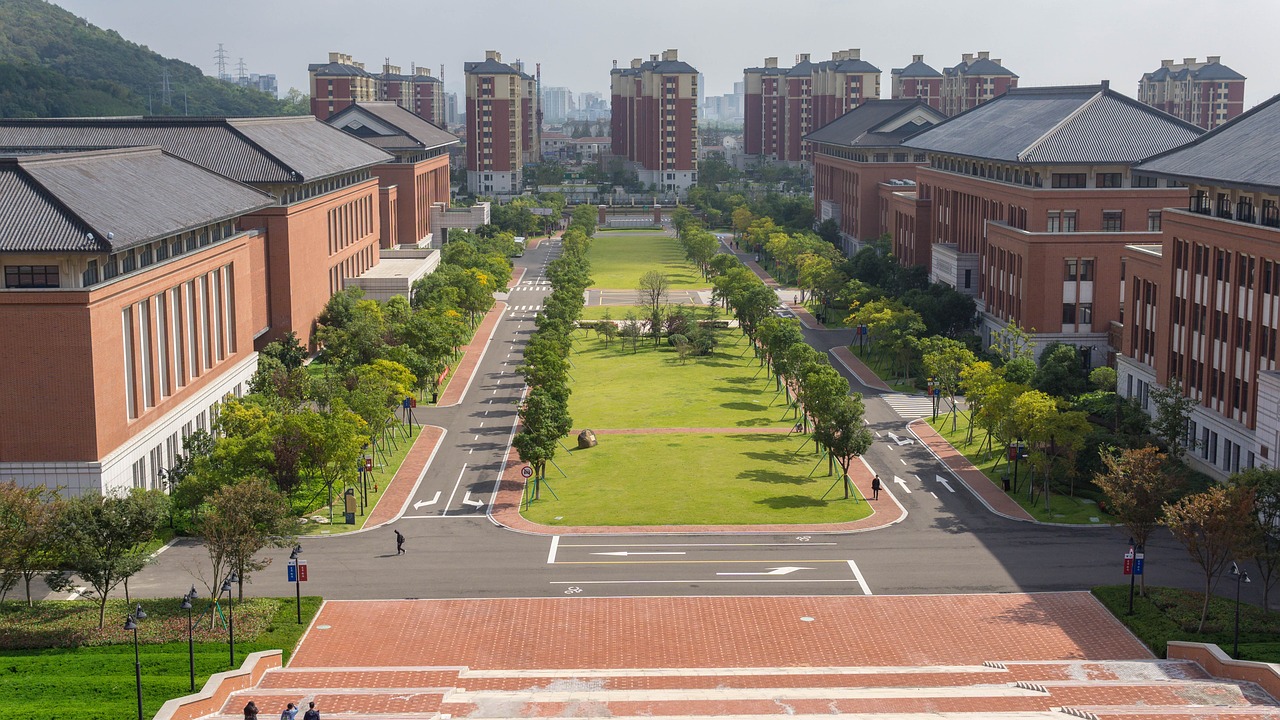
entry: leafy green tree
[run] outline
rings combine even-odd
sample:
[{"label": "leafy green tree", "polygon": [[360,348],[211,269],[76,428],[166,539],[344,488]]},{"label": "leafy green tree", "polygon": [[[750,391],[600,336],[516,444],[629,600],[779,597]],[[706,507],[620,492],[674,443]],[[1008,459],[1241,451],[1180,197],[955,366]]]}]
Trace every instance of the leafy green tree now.
[{"label": "leafy green tree", "polygon": [[52,538],[60,561],[60,568],[47,578],[50,587],[56,589],[68,587],[67,573],[72,573],[93,588],[99,608],[99,630],[104,626],[106,602],[112,590],[142,569],[146,563],[145,544],[152,539],[162,515],[165,500],[159,492],[136,490],[122,497],[99,497],[95,495],[82,495],[67,501],[56,522]]},{"label": "leafy green tree", "polygon": [[1189,423],[1196,404],[1195,400],[1185,395],[1179,378],[1171,378],[1167,387],[1152,387],[1149,396],[1156,409],[1155,417],[1151,424],[1151,428],[1172,457],[1181,460],[1188,447],[1194,448],[1196,441],[1188,435]]},{"label": "leafy green tree", "polygon": [[1280,469],[1251,468],[1234,475],[1229,479],[1230,485],[1244,488],[1253,493],[1255,511],[1251,530],[1252,548],[1250,552],[1258,567],[1263,593],[1262,607],[1265,613],[1270,611],[1269,595],[1280,576],[1280,540],[1277,536],[1277,530],[1280,526]]},{"label": "leafy green tree", "polygon": [[852,396],[845,395],[823,408],[821,413],[815,418],[814,439],[820,443],[835,460],[841,469],[841,476],[844,481],[845,498],[849,498],[849,469],[854,458],[863,455],[871,447],[873,440],[870,430],[865,427],[863,420],[865,410],[860,393]]},{"label": "leafy green tree", "polygon": [[839,225],[833,218],[828,218],[820,223],[815,230],[816,234],[825,241],[839,247],[841,237]]},{"label": "leafy green tree", "polygon": [[198,528],[211,561],[212,576],[205,584],[211,596],[216,594],[229,570],[238,574],[238,598],[243,601],[243,588],[251,573],[262,570],[270,563],[270,559],[258,560],[254,556],[266,547],[292,547],[295,541],[296,520],[286,499],[260,478],[248,477],[220,489],[209,500],[210,509],[201,519]]},{"label": "leafy green tree", "polygon": [[928,337],[919,341],[918,346],[922,355],[922,363],[927,374],[934,379],[935,385],[950,401],[953,427],[953,433],[956,427],[958,410],[955,398],[959,390],[963,371],[978,361],[976,357],[963,343],[943,337]]},{"label": "leafy green tree", "polygon": [[1058,397],[1074,397],[1087,389],[1087,376],[1084,368],[1079,349],[1072,345],[1061,343],[1052,343],[1045,348],[1040,356],[1039,367],[1031,381],[1031,385],[1037,389]]},{"label": "leafy green tree", "polygon": [[267,344],[261,352],[261,356],[273,358],[281,363],[286,370],[300,368],[307,359],[308,353],[295,332],[290,330],[280,339]]},{"label": "leafy green tree", "polygon": [[1246,487],[1214,485],[1202,492],[1188,495],[1175,502],[1165,506],[1164,523],[1201,569],[1203,574],[1203,605],[1197,632],[1202,632],[1207,618],[1214,580],[1238,554],[1248,549],[1254,524],[1254,498],[1252,490]]},{"label": "leafy green tree", "polygon": [[64,505],[55,492],[42,486],[23,488],[12,481],[0,483],[0,572],[0,599],[20,579],[23,583],[28,607],[32,606],[31,581],[35,576],[57,565],[57,545],[52,540]]},{"label": "leafy green tree", "polygon": [[1114,393],[1117,386],[1117,374],[1114,369],[1106,366],[1100,366],[1091,370],[1088,377],[1090,383],[1095,389]]},{"label": "leafy green tree", "polygon": [[[1106,497],[1106,509],[1124,525],[1139,546],[1146,546],[1151,533],[1163,522],[1165,506],[1174,502],[1180,497],[1184,489],[1179,476],[1168,472],[1167,456],[1152,446],[1104,453],[1101,457],[1106,471],[1095,475],[1094,482]],[[1145,574],[1142,579],[1142,594],[1145,595]]]},{"label": "leafy green tree", "polygon": [[994,332],[990,349],[1004,364],[1021,359],[1034,360],[1034,328],[1027,331],[1015,323],[1010,323]]}]

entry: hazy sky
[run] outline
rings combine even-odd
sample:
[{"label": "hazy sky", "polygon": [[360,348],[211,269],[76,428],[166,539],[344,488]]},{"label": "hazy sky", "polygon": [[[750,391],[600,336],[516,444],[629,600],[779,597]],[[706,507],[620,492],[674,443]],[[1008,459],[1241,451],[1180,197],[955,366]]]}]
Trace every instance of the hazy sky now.
[{"label": "hazy sky", "polygon": [[674,48],[705,76],[704,94],[729,93],[745,67],[761,65],[765,56],[776,56],[787,66],[802,51],[826,60],[832,51],[854,48],[883,71],[882,90],[889,96],[889,69],[907,64],[916,53],[937,69],[958,63],[962,53],[987,50],[1020,76],[1021,85],[1085,84],[1109,78],[1113,88],[1133,96],[1141,73],[1159,68],[1161,59],[1220,55],[1224,63],[1247,77],[1246,108],[1280,92],[1279,0],[926,0],[866,2],[862,0],[525,0],[521,2],[386,0],[57,0],[57,5],[167,56],[180,58],[214,74],[216,45],[222,42],[230,57],[229,73],[241,57],[251,72],[276,74],[282,95],[291,86],[307,91],[307,63],[325,62],[330,51],[345,52],[376,72],[387,56],[406,73],[411,63],[430,66],[434,75],[444,63],[447,90],[461,90],[462,62],[483,59],[486,48],[500,50],[505,61],[541,62],[544,86],[569,86],[574,92],[607,91],[610,65]]}]

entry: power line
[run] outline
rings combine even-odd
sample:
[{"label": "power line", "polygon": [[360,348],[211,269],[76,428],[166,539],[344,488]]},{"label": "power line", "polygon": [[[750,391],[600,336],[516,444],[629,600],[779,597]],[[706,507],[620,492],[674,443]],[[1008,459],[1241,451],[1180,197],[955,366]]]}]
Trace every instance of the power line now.
[{"label": "power line", "polygon": [[226,69],[228,54],[224,48],[222,43],[219,43],[215,56],[217,71],[217,75],[219,79],[224,80],[228,79],[226,73]]}]

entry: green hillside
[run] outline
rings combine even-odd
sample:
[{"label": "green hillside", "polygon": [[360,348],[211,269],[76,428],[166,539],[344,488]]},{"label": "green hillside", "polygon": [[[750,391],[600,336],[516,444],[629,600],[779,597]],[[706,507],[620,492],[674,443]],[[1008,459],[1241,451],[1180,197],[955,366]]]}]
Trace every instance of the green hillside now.
[{"label": "green hillside", "polygon": [[[0,4],[0,117],[54,117],[156,114],[175,115],[255,116],[308,113],[307,103],[280,101],[266,94],[207,77],[195,66],[178,60],[166,58],[120,36],[116,31],[102,29],[45,0],[3,0]],[[171,92],[166,106],[161,87],[166,71]]]}]

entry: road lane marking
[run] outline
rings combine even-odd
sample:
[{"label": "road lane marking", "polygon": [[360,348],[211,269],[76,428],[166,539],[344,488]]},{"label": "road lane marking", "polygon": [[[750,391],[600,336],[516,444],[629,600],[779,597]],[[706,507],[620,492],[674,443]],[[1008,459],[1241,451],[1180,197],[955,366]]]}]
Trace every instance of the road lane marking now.
[{"label": "road lane marking", "polygon": [[435,504],[440,498],[443,492],[438,490],[435,493],[432,499],[428,501],[420,501],[413,504],[413,508],[417,510],[424,506]]},{"label": "road lane marking", "polygon": [[710,579],[701,579],[675,580],[610,580],[568,581],[548,581],[553,585],[638,584],[704,584],[708,583],[737,584],[750,583],[754,584],[769,583],[789,583],[793,584],[814,583],[855,583],[854,579],[727,579],[714,578]]},{"label": "road lane marking", "polygon": [[462,504],[475,507],[482,507],[485,503],[481,500],[474,500],[470,499],[470,491],[465,491],[464,497],[461,501]]},{"label": "road lane marking", "polygon": [[643,551],[639,552],[621,551],[616,551],[612,552],[594,552],[589,554],[595,555],[616,556],[625,557],[639,555],[686,555],[687,551]]},{"label": "road lane marking", "polygon": [[907,464],[904,459],[900,458],[899,457],[900,462],[905,466]]},{"label": "road lane marking", "polygon": [[[726,563],[737,564],[751,563],[756,565],[780,562],[776,560],[754,559],[736,560],[732,559],[722,559],[718,560],[646,560],[626,561],[618,560],[558,561],[557,564],[576,565],[621,564],[722,564]],[[816,560],[808,559],[806,560],[786,560],[786,562],[817,563],[842,563],[846,561],[833,559],[824,559]]]},{"label": "road lane marking", "polygon": [[442,515],[447,514],[448,508],[452,506],[453,499],[460,484],[461,479],[465,473],[467,467],[467,463],[464,463],[461,469],[458,477],[455,483],[455,485],[448,500],[444,511]]},{"label": "road lane marking", "polygon": [[603,547],[758,547],[777,547],[831,545],[837,545],[837,542],[798,542],[794,543],[629,543],[607,544],[575,544],[566,543],[562,547],[588,547],[592,548]]},{"label": "road lane marking", "polygon": [[769,569],[763,572],[721,572],[715,573],[719,576],[763,576],[786,575],[803,570],[813,570],[813,568],[790,566],[784,566]]},{"label": "road lane marking", "polygon": [[854,560],[847,560],[848,564],[854,575],[857,582],[865,595],[872,595],[872,594],[862,574],[856,564]]},{"label": "road lane marking", "polygon": [[553,536],[548,557],[547,564],[555,564],[557,551],[560,539],[559,535]]}]

